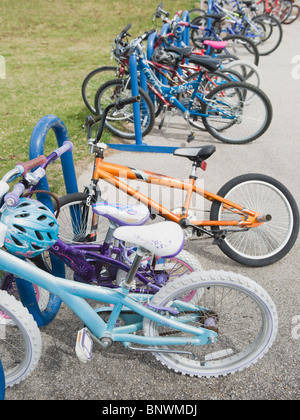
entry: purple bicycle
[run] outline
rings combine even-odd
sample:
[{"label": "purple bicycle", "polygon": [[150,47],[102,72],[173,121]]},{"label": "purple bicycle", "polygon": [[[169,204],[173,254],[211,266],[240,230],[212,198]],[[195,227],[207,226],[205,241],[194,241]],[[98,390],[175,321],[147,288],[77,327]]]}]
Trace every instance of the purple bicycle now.
[{"label": "purple bicycle", "polygon": [[[15,186],[12,192],[6,195],[5,200],[10,205],[15,205],[20,196],[29,197],[36,193],[46,192],[54,198],[53,209],[56,214],[59,226],[59,240],[47,251],[30,260],[44,271],[52,272],[53,256],[64,262],[65,266],[65,278],[85,283],[114,288],[119,287],[130,268],[136,252],[136,248],[114,238],[113,233],[118,226],[143,225],[149,218],[150,214],[148,208],[142,204],[134,205],[127,205],[116,203],[109,203],[102,201],[91,201],[88,209],[86,203],[86,193],[69,194],[59,199],[49,192],[38,190],[37,185],[40,179],[45,175],[47,166],[53,162],[64,153],[73,148],[72,142],[66,141],[62,147],[53,151],[33,173],[25,174],[22,181]],[[135,292],[154,294],[164,285],[178,277],[194,271],[202,270],[202,266],[194,256],[182,249],[178,255],[163,258],[150,254],[143,259],[137,271],[134,288]],[[105,220],[110,222],[106,232],[99,241],[87,231],[88,226],[92,226],[90,218],[95,214],[106,227]],[[14,285],[12,274],[5,274],[2,280],[0,288],[6,290],[12,289]],[[123,106],[140,98],[130,98],[120,101],[119,106]],[[22,251],[19,253],[22,258]],[[26,252],[23,257],[26,258]]]}]

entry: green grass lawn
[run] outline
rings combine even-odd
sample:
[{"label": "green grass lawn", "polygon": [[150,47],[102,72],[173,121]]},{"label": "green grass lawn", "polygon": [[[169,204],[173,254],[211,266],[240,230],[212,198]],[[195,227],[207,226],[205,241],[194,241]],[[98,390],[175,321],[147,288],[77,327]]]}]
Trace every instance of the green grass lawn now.
[{"label": "green grass lawn", "polygon": [[[110,49],[113,39],[128,23],[132,23],[131,34],[134,38],[153,27],[152,17],[160,1],[154,3],[148,0],[133,0],[129,1],[111,0],[22,0],[0,0],[0,54],[5,60],[6,78],[0,80],[0,177],[18,161],[27,160],[29,144],[32,131],[38,120],[48,114],[54,114],[65,123],[74,146],[74,158],[77,166],[89,159],[85,133],[80,130],[88,111],[81,98],[81,84],[87,73],[98,66],[114,64],[110,57]],[[188,0],[164,0],[163,5],[172,17],[179,9],[185,10],[199,6],[199,2]],[[48,177],[52,190],[57,193],[63,186],[60,165],[56,165]],[[57,146],[55,137],[51,130],[47,137],[45,148],[45,155]],[[55,177],[55,182],[51,184],[51,177]]]}]

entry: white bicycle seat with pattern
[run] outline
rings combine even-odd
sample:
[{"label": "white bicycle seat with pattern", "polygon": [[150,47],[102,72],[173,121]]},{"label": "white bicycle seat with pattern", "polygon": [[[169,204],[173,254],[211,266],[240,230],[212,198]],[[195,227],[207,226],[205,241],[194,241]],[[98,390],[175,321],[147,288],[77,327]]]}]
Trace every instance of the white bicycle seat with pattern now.
[{"label": "white bicycle seat with pattern", "polygon": [[129,205],[118,203],[96,202],[92,207],[94,213],[105,217],[121,226],[129,226],[133,225],[138,226],[143,225],[148,219],[150,215],[148,208],[144,204],[133,205]]},{"label": "white bicycle seat with pattern", "polygon": [[162,222],[140,227],[126,226],[117,228],[114,233],[114,238],[121,240],[140,246],[154,254],[161,257],[171,257],[177,255],[182,249],[184,245],[184,233],[180,226],[173,222]]}]

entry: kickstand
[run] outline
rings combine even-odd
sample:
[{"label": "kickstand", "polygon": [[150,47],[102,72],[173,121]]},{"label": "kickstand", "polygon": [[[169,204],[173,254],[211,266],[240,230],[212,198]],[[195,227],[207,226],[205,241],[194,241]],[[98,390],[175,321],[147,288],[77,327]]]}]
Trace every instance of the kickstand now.
[{"label": "kickstand", "polygon": [[175,109],[171,109],[169,112],[168,120],[167,123],[166,127],[164,131],[164,135],[165,135],[168,129],[170,122],[170,121],[172,117],[176,111]]},{"label": "kickstand", "polygon": [[187,142],[190,143],[193,139],[194,141],[195,135],[195,133],[191,131],[187,138]]},{"label": "kickstand", "polygon": [[167,109],[167,105],[164,105],[162,110],[161,112],[162,116],[159,126],[159,128],[160,130],[163,126],[165,118],[166,111]]}]

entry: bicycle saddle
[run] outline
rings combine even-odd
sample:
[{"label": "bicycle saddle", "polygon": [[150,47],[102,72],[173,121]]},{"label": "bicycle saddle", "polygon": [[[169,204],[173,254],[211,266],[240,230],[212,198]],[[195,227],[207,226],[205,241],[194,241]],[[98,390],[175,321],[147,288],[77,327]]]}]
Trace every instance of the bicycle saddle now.
[{"label": "bicycle saddle", "polygon": [[139,246],[149,251],[157,256],[164,257],[171,257],[177,255],[182,249],[184,245],[184,233],[179,224],[167,221],[139,227],[127,226],[117,228],[114,233],[114,237],[119,240],[123,240]]},{"label": "bicycle saddle", "polygon": [[197,147],[193,147],[179,148],[175,150],[174,149],[173,155],[178,156],[186,157],[192,161],[199,162],[203,161],[207,159],[216,151],[216,147],[213,145],[206,145],[208,146]]},{"label": "bicycle saddle", "polygon": [[119,203],[97,202],[92,206],[93,212],[97,214],[105,217],[121,226],[128,226],[132,225],[137,226],[143,225],[148,219],[150,215],[148,208],[144,204],[134,205],[128,205]]},{"label": "bicycle saddle", "polygon": [[171,52],[177,53],[178,54],[182,57],[186,56],[192,53],[193,49],[192,47],[179,47],[172,45],[164,48],[166,49],[164,50]]},{"label": "bicycle saddle", "polygon": [[218,69],[220,66],[222,61],[220,60],[222,59],[213,58],[209,56],[202,56],[194,54],[191,54],[189,57],[189,62],[191,62],[199,65],[204,67],[208,70],[210,71],[214,71]]},{"label": "bicycle saddle", "polygon": [[221,49],[225,48],[228,44],[228,42],[226,41],[217,41],[209,40],[205,40],[204,39],[203,44],[211,47],[215,49]]},{"label": "bicycle saddle", "polygon": [[211,18],[216,20],[219,21],[225,17],[226,15],[226,13],[224,12],[220,12],[218,13],[206,13],[205,16],[207,18]]}]

